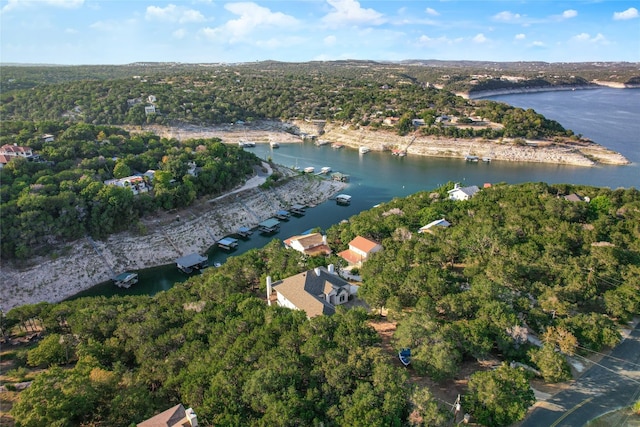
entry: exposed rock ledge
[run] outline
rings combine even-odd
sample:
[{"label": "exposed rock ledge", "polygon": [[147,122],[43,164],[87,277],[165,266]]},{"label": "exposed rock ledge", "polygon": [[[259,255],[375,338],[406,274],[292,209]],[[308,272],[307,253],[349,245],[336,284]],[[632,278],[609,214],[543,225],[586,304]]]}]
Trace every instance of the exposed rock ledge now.
[{"label": "exposed rock ledge", "polygon": [[[1,309],[7,311],[14,307],[41,302],[58,302],[111,278],[110,265],[116,274],[129,270],[136,270],[173,263],[175,259],[193,252],[204,253],[219,239],[234,232],[241,226],[253,226],[270,217],[276,212],[296,203],[307,205],[318,204],[344,188],[345,184],[308,175],[302,175],[291,178],[281,186],[263,191],[256,186],[265,181],[266,173],[262,172],[252,178],[241,188],[212,200],[202,200],[188,208],[171,214],[161,213],[143,221],[146,233],[121,233],[94,243],[103,256],[97,254],[88,238],[69,243],[60,257],[43,257],[31,260],[31,265],[19,268],[7,262],[3,263],[0,291]],[[284,175],[294,174],[289,168],[279,168]]]},{"label": "exposed rock ledge", "polygon": [[[616,165],[623,165],[631,163],[622,155],[590,141],[574,141],[566,140],[562,142],[542,141],[526,141],[525,145],[518,144],[512,139],[493,140],[473,139],[453,139],[422,136],[417,136],[406,152],[410,155],[463,158],[467,155],[475,155],[481,157],[489,157],[493,160],[548,163],[584,166],[592,166],[598,163]],[[367,146],[373,150],[384,151],[396,149],[405,150],[413,136],[401,137],[394,133],[380,130],[374,131],[363,129],[357,130],[331,123],[325,123],[322,127],[322,139],[352,147]],[[311,122],[298,121],[293,123],[303,132],[318,133],[318,126]]]}]

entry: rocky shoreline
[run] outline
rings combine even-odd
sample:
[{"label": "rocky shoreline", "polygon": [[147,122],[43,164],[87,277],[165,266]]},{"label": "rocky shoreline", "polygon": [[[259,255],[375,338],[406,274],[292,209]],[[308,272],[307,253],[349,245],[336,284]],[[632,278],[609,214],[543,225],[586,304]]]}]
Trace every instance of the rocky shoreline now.
[{"label": "rocky shoreline", "polygon": [[283,184],[267,190],[258,187],[271,172],[271,167],[263,162],[264,168],[242,187],[211,200],[201,200],[190,207],[171,214],[164,212],[142,220],[143,233],[130,232],[113,235],[105,240],[92,242],[88,238],[69,243],[58,257],[42,257],[31,260],[31,265],[19,267],[5,262],[2,269],[1,308],[5,312],[14,307],[42,302],[59,302],[95,285],[107,281],[112,277],[111,266],[118,269],[117,274],[123,271],[138,270],[173,263],[177,258],[193,252],[204,253],[218,240],[243,226],[253,227],[279,210],[288,208],[292,204],[314,205],[323,202],[342,189],[346,184],[308,175],[298,175],[288,168],[276,167],[286,177]]}]

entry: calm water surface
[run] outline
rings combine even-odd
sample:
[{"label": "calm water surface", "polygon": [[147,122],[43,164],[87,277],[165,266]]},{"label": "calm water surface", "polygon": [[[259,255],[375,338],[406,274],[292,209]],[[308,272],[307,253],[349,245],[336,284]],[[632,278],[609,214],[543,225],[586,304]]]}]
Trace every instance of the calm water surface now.
[{"label": "calm water surface", "polygon": [[[262,247],[273,239],[281,240],[315,227],[328,228],[333,224],[395,197],[403,197],[418,191],[429,190],[451,181],[459,182],[463,185],[504,182],[509,183],[537,182],[582,184],[614,188],[621,187],[640,187],[640,90],[597,89],[589,90],[496,96],[490,98],[524,108],[532,108],[575,132],[623,154],[632,161],[632,165],[587,167],[494,161],[490,163],[468,163],[461,159],[443,159],[409,156],[402,158],[386,153],[372,152],[362,155],[357,150],[346,148],[335,150],[328,145],[317,148],[313,143],[297,144],[283,144],[276,150],[265,144],[249,149],[263,159],[272,158],[275,162],[286,166],[315,167],[316,172],[325,166],[350,175],[351,180],[344,192],[353,196],[351,206],[337,206],[332,199],[308,210],[305,216],[281,223],[280,231],[268,237],[256,232],[247,241],[241,240],[238,249],[229,253],[213,247],[208,253],[210,264],[226,261],[227,257],[240,254],[250,249]],[[172,264],[140,271],[138,284],[127,290],[122,290],[109,283],[98,285],[78,295],[155,294],[189,278]]]}]

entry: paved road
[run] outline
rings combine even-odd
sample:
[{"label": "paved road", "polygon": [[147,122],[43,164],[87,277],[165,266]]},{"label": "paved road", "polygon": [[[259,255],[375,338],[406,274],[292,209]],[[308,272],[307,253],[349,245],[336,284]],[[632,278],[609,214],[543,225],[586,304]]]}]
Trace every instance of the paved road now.
[{"label": "paved road", "polygon": [[625,340],[620,344],[606,357],[599,362],[601,366],[595,365],[586,371],[575,383],[571,388],[555,395],[535,410],[521,423],[519,427],[576,427],[583,426],[589,421],[603,414],[618,408],[630,405],[640,398],[640,322]]}]

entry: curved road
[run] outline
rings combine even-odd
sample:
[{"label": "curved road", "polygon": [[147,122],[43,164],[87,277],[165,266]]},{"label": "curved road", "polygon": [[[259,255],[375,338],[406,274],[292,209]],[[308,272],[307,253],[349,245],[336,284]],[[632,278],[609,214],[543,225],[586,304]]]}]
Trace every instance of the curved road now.
[{"label": "curved road", "polygon": [[618,408],[628,406],[640,399],[640,324],[639,322],[626,339],[612,350],[609,355],[603,358],[598,365],[594,365],[581,375],[571,388],[557,394],[538,407],[521,423],[519,427],[537,427],[541,426],[556,427],[576,427],[583,426],[592,419]]}]

